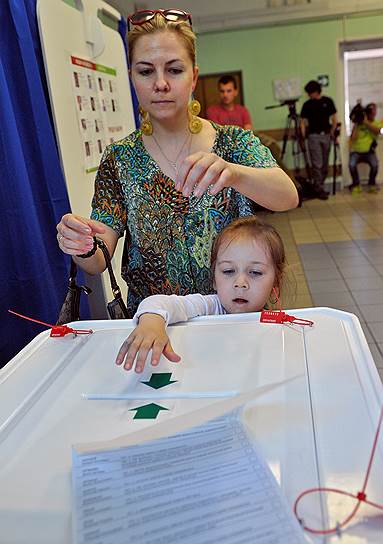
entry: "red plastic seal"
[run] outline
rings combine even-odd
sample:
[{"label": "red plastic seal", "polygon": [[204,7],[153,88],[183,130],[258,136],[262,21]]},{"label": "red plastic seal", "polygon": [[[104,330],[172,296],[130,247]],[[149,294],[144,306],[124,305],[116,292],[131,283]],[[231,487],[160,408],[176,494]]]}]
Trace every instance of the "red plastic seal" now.
[{"label": "red plastic seal", "polygon": [[263,310],[260,317],[260,321],[264,323],[275,323],[279,324],[288,323],[293,323],[301,325],[306,325],[311,326],[315,323],[313,321],[295,317],[284,312],[280,310]]},{"label": "red plastic seal", "polygon": [[63,337],[68,334],[78,335],[79,334],[90,334],[94,331],[88,330],[74,329],[66,325],[62,325],[60,326],[56,325],[51,327],[50,337]]},{"label": "red plastic seal", "polygon": [[27,320],[43,325],[49,328],[51,328],[50,337],[56,338],[59,337],[63,337],[68,334],[72,334],[75,336],[82,334],[89,334],[93,333],[93,330],[74,329],[65,325],[52,325],[16,312],[12,310],[8,310],[8,312]]}]

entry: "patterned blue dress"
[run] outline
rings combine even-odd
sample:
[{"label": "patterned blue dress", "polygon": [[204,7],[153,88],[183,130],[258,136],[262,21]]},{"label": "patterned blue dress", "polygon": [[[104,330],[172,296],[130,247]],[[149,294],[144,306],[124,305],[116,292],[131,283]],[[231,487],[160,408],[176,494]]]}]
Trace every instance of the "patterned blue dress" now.
[{"label": "patterned blue dress", "polygon": [[[141,131],[137,130],[125,138],[108,146],[105,151],[96,176],[91,218],[99,221],[113,228],[121,238],[126,231],[125,243],[122,264],[122,276],[128,285],[128,312],[133,316],[140,302],[151,294],[172,294],[183,295],[194,293],[208,294],[212,292],[212,279],[210,269],[210,255],[212,243],[217,233],[237,217],[251,215],[250,201],[232,188],[226,188],[214,196],[206,193],[200,198],[184,196],[174,188],[174,181],[164,174],[144,146]],[[252,167],[275,167],[276,163],[268,148],[264,147],[252,132],[233,126],[221,126],[211,123],[217,132],[212,152],[230,162]]]}]

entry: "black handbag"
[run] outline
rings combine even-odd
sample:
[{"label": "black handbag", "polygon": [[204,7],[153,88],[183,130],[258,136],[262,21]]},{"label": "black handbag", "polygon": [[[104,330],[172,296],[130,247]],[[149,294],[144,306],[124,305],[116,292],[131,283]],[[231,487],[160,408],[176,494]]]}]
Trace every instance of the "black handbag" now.
[{"label": "black handbag", "polygon": [[107,308],[109,315],[111,319],[128,319],[129,317],[128,311],[122,297],[121,292],[114,275],[109,252],[107,247],[105,243],[100,239],[96,239],[98,245],[102,251],[104,256],[108,271],[110,280],[111,287],[114,297],[114,298],[111,302],[107,303]]},{"label": "black handbag", "polygon": [[[83,291],[87,296],[92,292],[90,288],[84,285],[79,286],[76,282],[77,266],[75,262],[71,258],[71,264],[68,291],[58,317],[56,324],[61,325],[71,322],[80,320],[80,298]],[[106,245],[102,240],[96,239],[97,244],[103,252],[109,275],[112,290],[114,297],[112,301],[107,304],[108,313],[111,319],[123,319],[129,317],[127,308],[122,298],[121,292],[114,275],[112,267],[110,255]]]},{"label": "black handbag", "polygon": [[76,284],[77,267],[76,263],[71,259],[70,273],[68,290],[63,304],[60,310],[56,325],[62,325],[74,321],[80,320],[80,303],[81,291],[88,295],[92,292],[90,288],[84,285],[80,286]]}]

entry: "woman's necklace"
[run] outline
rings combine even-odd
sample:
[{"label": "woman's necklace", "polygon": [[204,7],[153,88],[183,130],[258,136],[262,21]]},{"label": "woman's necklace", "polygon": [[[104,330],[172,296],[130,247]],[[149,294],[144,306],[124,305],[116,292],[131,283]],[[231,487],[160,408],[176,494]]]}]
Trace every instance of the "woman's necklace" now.
[{"label": "woman's necklace", "polygon": [[189,146],[189,150],[190,150],[192,134],[188,134],[185,139],[179,151],[175,160],[176,161],[171,161],[164,152],[156,138],[154,134],[150,135],[152,136],[161,154],[172,167],[177,174],[178,167],[177,169],[178,160],[181,155],[182,151],[183,151],[188,140],[190,140]]}]

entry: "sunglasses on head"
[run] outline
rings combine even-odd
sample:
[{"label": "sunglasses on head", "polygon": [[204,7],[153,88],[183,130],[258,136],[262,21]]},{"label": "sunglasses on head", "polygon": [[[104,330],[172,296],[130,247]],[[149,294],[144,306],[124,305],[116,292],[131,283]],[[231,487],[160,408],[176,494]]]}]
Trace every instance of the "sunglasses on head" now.
[{"label": "sunglasses on head", "polygon": [[145,9],[137,11],[128,17],[128,31],[130,27],[129,25],[142,25],[154,18],[156,14],[162,15],[167,21],[172,22],[177,22],[188,21],[191,27],[192,23],[191,14],[179,9],[169,9],[161,10],[163,9],[154,10]]}]

